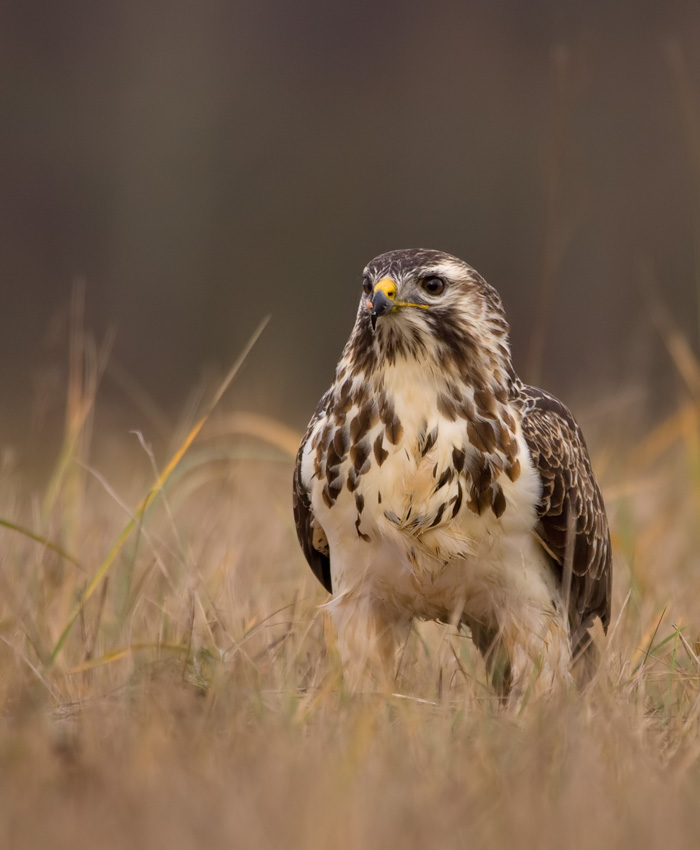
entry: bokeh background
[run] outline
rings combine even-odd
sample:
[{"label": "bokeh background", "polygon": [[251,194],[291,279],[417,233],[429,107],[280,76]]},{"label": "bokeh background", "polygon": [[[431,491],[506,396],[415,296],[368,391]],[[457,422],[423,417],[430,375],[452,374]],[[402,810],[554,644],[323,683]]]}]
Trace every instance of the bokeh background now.
[{"label": "bokeh background", "polygon": [[692,346],[698,343],[700,256],[700,3],[642,1],[618,4],[508,0],[428,3],[306,0],[242,2],[43,2],[3,3],[0,9],[0,89],[2,97],[0,224],[0,443],[41,451],[64,406],[68,306],[75,280],[85,284],[86,323],[100,340],[113,328],[117,334],[100,397],[116,427],[141,424],[115,375],[130,376],[173,419],[203,376],[225,370],[265,313],[273,318],[227,400],[230,406],[259,410],[301,428],[324,390],[353,321],[363,265],[374,255],[398,247],[436,247],[465,258],[502,292],[511,321],[516,363],[522,374],[581,404],[613,397],[643,417],[674,401],[679,383],[644,296],[652,283]]}]

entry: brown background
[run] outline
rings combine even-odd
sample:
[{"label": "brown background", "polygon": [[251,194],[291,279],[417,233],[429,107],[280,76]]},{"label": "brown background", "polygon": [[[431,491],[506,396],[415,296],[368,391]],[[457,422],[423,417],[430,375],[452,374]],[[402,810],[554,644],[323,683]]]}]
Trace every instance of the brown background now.
[{"label": "brown background", "polygon": [[[618,396],[632,386],[645,386],[647,410],[660,392],[665,403],[674,403],[676,380],[640,293],[640,267],[650,269],[688,339],[697,342],[700,240],[700,3],[591,3],[497,0],[476,3],[330,2],[73,2],[3,3],[0,12],[0,83],[2,94],[0,229],[0,444],[41,434],[63,403],[67,307],[74,278],[86,280],[88,324],[100,338],[112,324],[118,329],[113,357],[174,417],[207,366],[226,368],[264,313],[274,317],[227,402],[232,406],[255,408],[301,427],[326,385],[354,317],[362,266],[374,255],[394,247],[438,247],[467,259],[502,292],[509,313],[518,368],[566,397]],[[107,379],[102,396],[119,408],[120,395]],[[545,333],[541,354],[535,340]]]}]

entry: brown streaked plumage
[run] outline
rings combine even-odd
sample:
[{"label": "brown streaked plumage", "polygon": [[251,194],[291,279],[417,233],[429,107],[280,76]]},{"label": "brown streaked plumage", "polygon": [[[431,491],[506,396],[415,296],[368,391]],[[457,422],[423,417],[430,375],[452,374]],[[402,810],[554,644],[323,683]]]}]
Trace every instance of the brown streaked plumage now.
[{"label": "brown streaked plumage", "polygon": [[524,413],[522,427],[534,463],[539,472],[543,487],[538,509],[538,523],[534,531],[562,573],[562,583],[569,583],[569,619],[574,647],[585,641],[587,630],[597,615],[606,631],[609,623],[612,571],[610,541],[607,519],[601,494],[593,473],[583,434],[569,410],[556,398],[541,390],[523,385],[521,392]]},{"label": "brown streaked plumage", "polygon": [[333,597],[329,604],[337,627],[344,664],[351,680],[359,680],[368,666],[380,677],[391,677],[395,652],[416,617],[468,626],[500,693],[518,701],[531,682],[545,693],[568,682],[573,661],[588,649],[590,625],[598,616],[606,629],[610,618],[611,555],[607,518],[582,434],[568,409],[557,398],[520,382],[511,363],[506,319],[498,293],[463,261],[438,251],[406,250],[380,255],[365,268],[358,317],[336,372],[336,380],[320,402],[300,445],[294,477],[294,512],[300,543],[313,572]]}]

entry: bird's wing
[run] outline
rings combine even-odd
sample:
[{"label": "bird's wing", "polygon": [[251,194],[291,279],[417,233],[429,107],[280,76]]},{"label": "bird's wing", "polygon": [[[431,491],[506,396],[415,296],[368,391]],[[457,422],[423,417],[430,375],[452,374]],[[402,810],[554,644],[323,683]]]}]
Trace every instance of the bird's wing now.
[{"label": "bird's wing", "polygon": [[537,388],[524,386],[521,395],[523,433],[542,483],[542,493],[538,509],[538,521],[535,531],[540,542],[561,570],[563,592],[569,594],[569,614],[574,644],[598,615],[606,631],[610,618],[612,566],[610,537],[604,503],[592,469],[586,445],[581,431],[567,407],[554,397]]},{"label": "bird's wing", "polygon": [[308,426],[297,454],[293,479],[293,510],[297,533],[301,548],[314,574],[328,591],[332,593],[329,550],[325,533],[314,516],[308,489],[303,482],[302,473],[302,460],[307,443],[311,437],[314,427],[325,408],[326,396],[324,396]]}]

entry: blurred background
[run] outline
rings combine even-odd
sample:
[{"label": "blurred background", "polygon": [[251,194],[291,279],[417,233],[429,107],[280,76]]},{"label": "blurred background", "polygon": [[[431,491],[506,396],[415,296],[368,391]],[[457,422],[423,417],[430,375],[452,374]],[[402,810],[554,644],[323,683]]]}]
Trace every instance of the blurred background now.
[{"label": "blurred background", "polygon": [[376,254],[398,247],[435,247],[465,258],[501,291],[511,321],[516,365],[521,374],[582,405],[614,399],[642,418],[676,402],[682,384],[663,343],[646,294],[653,287],[691,346],[697,346],[700,310],[700,4],[646,0],[623,4],[505,0],[482,2],[326,2],[319,0],[236,2],[42,2],[0,5],[0,177],[0,444],[33,454],[51,450],[52,423],[61,421],[65,400],[69,306],[76,281],[85,287],[85,323],[99,341],[115,333],[109,368],[97,398],[116,428],[143,427],[137,385],[166,418],[176,419],[196,385],[226,370],[265,313],[273,318],[226,399],[229,406],[260,411],[302,429],[328,382],[354,319],[364,264]]}]

